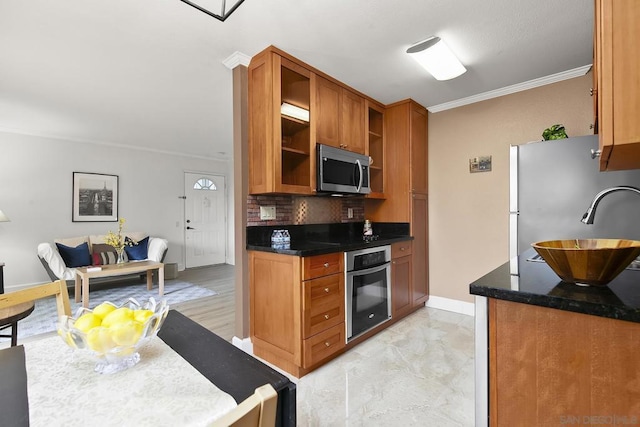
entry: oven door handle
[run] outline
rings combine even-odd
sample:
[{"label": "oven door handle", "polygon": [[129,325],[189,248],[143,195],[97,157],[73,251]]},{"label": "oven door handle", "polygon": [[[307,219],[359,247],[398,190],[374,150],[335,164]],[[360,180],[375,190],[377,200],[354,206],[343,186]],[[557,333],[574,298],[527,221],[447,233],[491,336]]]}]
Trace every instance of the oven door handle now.
[{"label": "oven door handle", "polygon": [[385,263],[375,267],[367,268],[369,269],[358,270],[348,271],[347,274],[348,277],[352,277],[358,275],[358,276],[363,275],[380,272],[386,269],[390,266],[391,262],[387,262]]}]

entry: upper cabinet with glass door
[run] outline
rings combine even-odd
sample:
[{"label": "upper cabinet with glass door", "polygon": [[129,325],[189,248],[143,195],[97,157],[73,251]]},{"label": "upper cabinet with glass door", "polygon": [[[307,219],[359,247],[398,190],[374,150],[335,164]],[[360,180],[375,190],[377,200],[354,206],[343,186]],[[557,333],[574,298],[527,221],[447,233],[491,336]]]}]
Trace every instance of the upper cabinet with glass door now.
[{"label": "upper cabinet with glass door", "polygon": [[384,154],[384,107],[371,101],[367,100],[366,105],[367,112],[366,119],[368,156],[370,157],[370,183],[371,193],[366,196],[369,198],[384,198],[385,179],[384,170],[384,165],[385,161]]},{"label": "upper cabinet with glass door", "polygon": [[312,194],[312,172],[316,169],[312,167],[314,156],[312,150],[310,116],[312,73],[304,67],[282,56],[270,48],[253,57],[248,70],[249,94],[249,193],[254,194],[276,193],[299,194]]}]

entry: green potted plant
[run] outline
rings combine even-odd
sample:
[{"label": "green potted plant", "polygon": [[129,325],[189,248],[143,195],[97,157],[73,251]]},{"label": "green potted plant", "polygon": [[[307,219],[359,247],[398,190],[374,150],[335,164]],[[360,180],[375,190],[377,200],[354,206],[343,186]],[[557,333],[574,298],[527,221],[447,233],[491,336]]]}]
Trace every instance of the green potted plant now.
[{"label": "green potted plant", "polygon": [[552,140],[563,139],[568,138],[565,129],[564,125],[560,124],[555,124],[548,128],[543,131],[542,136],[544,140]]}]

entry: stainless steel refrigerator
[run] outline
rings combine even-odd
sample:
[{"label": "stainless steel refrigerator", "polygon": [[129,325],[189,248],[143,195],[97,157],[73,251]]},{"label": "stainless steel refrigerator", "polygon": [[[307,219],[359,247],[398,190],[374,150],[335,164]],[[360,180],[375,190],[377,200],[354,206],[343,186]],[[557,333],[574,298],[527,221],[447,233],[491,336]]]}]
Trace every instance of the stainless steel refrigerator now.
[{"label": "stainless steel refrigerator", "polygon": [[[621,185],[640,188],[640,170],[599,172],[599,160],[591,158],[591,150],[598,150],[598,136],[584,136],[559,140],[534,142],[510,147],[510,268],[512,289],[519,289],[519,266],[529,255],[519,260],[517,255],[531,248],[531,243],[545,240],[587,238],[623,238],[640,240],[640,195],[629,191],[618,191],[605,195],[598,205],[593,225],[587,225],[580,222],[596,195],[602,190]],[[488,425],[488,321],[487,298],[475,295],[476,427],[482,427]],[[535,250],[531,249],[531,257],[536,256]]]},{"label": "stainless steel refrigerator", "polygon": [[510,259],[531,247],[531,243],[543,240],[585,238],[622,238],[640,240],[640,195],[629,191],[619,191],[608,194],[599,202],[593,225],[582,224],[581,220],[595,196],[601,190],[622,185],[640,187],[640,170],[600,172],[598,160],[591,157],[591,149],[598,150],[597,134],[558,140],[534,142],[510,147]]}]

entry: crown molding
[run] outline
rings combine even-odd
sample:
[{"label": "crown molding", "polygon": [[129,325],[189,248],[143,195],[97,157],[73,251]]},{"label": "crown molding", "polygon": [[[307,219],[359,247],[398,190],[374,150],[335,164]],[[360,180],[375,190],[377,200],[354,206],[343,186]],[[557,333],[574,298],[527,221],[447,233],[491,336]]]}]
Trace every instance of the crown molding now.
[{"label": "crown molding", "polygon": [[435,113],[483,101],[494,98],[519,92],[558,82],[569,79],[585,75],[591,69],[592,64],[584,66],[543,77],[494,90],[482,93],[468,97],[428,107],[427,110],[432,113]]},{"label": "crown molding", "polygon": [[235,52],[221,62],[227,67],[232,70],[239,65],[243,65],[247,67],[250,63],[251,57],[239,51],[235,51]]},{"label": "crown molding", "polygon": [[114,147],[162,154],[166,155],[217,161],[228,162],[231,160],[229,157],[223,156],[218,157],[214,156],[207,156],[184,153],[174,151],[157,149],[148,147],[144,147],[106,141],[94,140],[71,137],[67,137],[43,133],[37,132],[27,131],[0,126],[0,133],[14,134],[42,138],[51,139],[69,142]]}]

